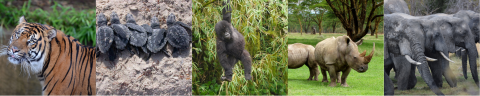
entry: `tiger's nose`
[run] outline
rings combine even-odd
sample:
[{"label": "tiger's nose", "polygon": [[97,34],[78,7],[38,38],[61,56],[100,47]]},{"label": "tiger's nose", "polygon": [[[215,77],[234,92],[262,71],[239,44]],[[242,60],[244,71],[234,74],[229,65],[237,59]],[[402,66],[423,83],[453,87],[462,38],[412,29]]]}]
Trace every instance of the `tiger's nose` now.
[{"label": "tiger's nose", "polygon": [[14,53],[18,51],[19,51],[18,48],[13,46],[12,48],[12,52],[14,52]]}]

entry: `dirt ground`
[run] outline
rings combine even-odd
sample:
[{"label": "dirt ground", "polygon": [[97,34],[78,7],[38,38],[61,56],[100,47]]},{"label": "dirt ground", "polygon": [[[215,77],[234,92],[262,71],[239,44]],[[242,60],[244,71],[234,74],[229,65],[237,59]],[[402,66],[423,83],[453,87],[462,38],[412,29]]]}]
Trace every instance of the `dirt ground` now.
[{"label": "dirt ground", "polygon": [[[97,89],[97,94],[115,94],[122,95],[126,94],[133,95],[144,95],[148,94],[163,95],[191,95],[192,82],[191,79],[192,56],[191,49],[181,50],[179,56],[174,56],[170,57],[163,52],[155,53],[149,58],[144,54],[133,54],[129,51],[126,50],[118,52],[118,58],[114,61],[108,61],[108,56],[105,54],[101,54],[97,59],[96,81]],[[170,0],[96,0],[97,14],[102,13],[109,19],[111,12],[115,11],[118,14],[122,24],[124,24],[126,15],[129,13],[133,14],[138,25],[149,24],[152,17],[155,16],[160,20],[161,28],[167,28],[166,21],[167,16],[171,13],[177,16],[176,20],[191,25],[192,23],[192,10],[191,12],[192,1],[188,0],[168,1]],[[172,47],[166,46],[167,50],[171,51]]]}]

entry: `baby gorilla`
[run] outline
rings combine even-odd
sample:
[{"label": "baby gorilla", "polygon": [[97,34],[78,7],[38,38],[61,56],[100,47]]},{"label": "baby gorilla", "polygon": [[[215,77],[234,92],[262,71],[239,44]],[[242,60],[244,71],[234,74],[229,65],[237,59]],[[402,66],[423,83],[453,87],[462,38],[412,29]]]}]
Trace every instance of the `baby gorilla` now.
[{"label": "baby gorilla", "polygon": [[[223,20],[219,22],[215,25],[215,30],[217,38],[216,42],[217,50],[217,57],[219,61],[225,72],[225,76],[221,77],[222,81],[231,81],[232,79],[234,65],[240,60],[242,63],[244,67],[245,78],[246,80],[250,80],[252,79],[251,72],[251,67],[252,63],[251,58],[249,53],[245,48],[245,40],[242,34],[237,31],[231,24],[229,20],[230,16],[224,16]],[[225,12],[225,8],[222,14],[230,14]]]}]

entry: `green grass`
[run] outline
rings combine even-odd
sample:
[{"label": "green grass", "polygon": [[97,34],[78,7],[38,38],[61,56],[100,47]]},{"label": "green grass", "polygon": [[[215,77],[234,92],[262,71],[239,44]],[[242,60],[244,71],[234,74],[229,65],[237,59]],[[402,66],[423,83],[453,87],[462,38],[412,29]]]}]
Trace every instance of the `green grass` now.
[{"label": "green grass", "polygon": [[[305,80],[309,77],[309,71],[306,66],[296,69],[288,69],[288,85],[289,95],[382,95],[384,86],[383,79],[383,50],[383,34],[379,34],[378,38],[375,38],[375,36],[366,35],[363,39],[364,39],[363,44],[359,46],[359,51],[367,50],[369,53],[372,49],[373,42],[375,42],[375,51],[374,56],[369,64],[369,69],[364,73],[359,73],[355,71],[351,71],[347,78],[347,83],[350,87],[344,87],[340,86],[340,82],[336,84],[339,86],[333,87],[328,86],[329,82],[321,82],[323,77],[321,73],[319,75],[319,81],[309,81]],[[302,43],[311,45],[315,46],[319,42],[325,39],[333,36],[337,37],[347,34],[335,33],[322,33],[323,36],[308,34],[299,35],[301,33],[288,33],[287,37],[288,39],[288,44],[298,43]]]}]

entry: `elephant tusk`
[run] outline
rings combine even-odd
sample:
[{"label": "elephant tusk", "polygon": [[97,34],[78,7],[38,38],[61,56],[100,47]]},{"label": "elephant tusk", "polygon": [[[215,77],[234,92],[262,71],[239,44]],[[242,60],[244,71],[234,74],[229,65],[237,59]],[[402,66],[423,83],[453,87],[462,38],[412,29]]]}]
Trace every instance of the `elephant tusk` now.
[{"label": "elephant tusk", "polygon": [[450,62],[455,63],[455,62],[449,59],[444,53],[440,52],[440,53],[444,58]]},{"label": "elephant tusk", "polygon": [[458,49],[454,51],[458,51],[462,49],[463,48],[458,48]]},{"label": "elephant tusk", "polygon": [[405,55],[405,57],[407,60],[409,62],[416,65],[420,65],[421,63],[413,60],[409,55]]},{"label": "elephant tusk", "polygon": [[428,60],[426,61],[437,61],[437,59],[432,58],[428,57],[424,57]]}]

